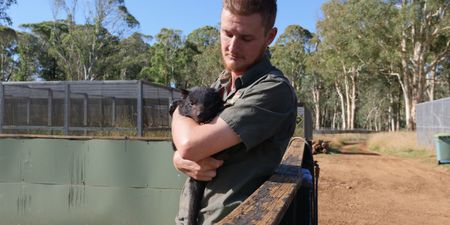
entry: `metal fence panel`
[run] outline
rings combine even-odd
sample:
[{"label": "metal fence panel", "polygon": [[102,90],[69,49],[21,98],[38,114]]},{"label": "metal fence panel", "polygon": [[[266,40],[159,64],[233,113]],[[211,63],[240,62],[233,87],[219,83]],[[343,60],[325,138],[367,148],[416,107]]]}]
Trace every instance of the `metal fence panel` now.
[{"label": "metal fence panel", "polygon": [[173,224],[175,215],[178,209],[178,202],[181,188],[185,180],[185,176],[175,170],[172,165],[172,145],[170,141],[108,140],[77,140],[55,139],[18,139],[0,138],[0,224],[109,224],[113,225],[134,224]]},{"label": "metal fence panel", "polygon": [[434,101],[421,103],[416,105],[416,127],[417,143],[424,146],[429,146],[434,148],[434,135],[438,133],[445,132],[450,132],[450,98],[445,98],[437,100]]},{"label": "metal fence panel", "polygon": [[0,133],[13,134],[51,134],[109,136],[113,135],[124,136],[141,136],[146,135],[156,136],[167,135],[170,128],[169,105],[173,99],[180,98],[180,92],[176,89],[163,86],[143,81],[133,80],[129,81],[53,81],[31,82],[0,82]]}]

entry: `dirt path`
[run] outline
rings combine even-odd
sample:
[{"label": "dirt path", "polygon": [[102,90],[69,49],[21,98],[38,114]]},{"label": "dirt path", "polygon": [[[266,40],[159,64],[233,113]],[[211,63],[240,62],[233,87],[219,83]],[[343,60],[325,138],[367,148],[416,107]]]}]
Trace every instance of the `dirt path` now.
[{"label": "dirt path", "polygon": [[438,225],[450,224],[450,172],[442,168],[414,159],[380,155],[369,152],[362,146],[361,150],[346,152],[345,148],[341,154],[323,154],[315,155],[315,159],[319,162],[321,170],[319,184],[319,225],[334,225],[383,224],[416,225]]}]

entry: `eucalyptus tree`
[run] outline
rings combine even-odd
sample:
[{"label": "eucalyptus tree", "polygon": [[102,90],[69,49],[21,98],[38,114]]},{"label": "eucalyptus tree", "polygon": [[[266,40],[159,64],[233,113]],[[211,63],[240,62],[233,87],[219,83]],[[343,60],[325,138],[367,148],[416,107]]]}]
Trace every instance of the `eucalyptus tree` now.
[{"label": "eucalyptus tree", "polygon": [[306,60],[308,52],[307,49],[313,36],[311,32],[298,25],[289,25],[286,29],[279,37],[271,49],[272,53],[272,60],[274,64],[283,71],[290,81],[292,85],[298,94],[300,94],[301,88],[301,76],[306,73]]},{"label": "eucalyptus tree", "polygon": [[16,62],[14,59],[14,55],[16,54],[17,40],[18,37],[16,31],[13,29],[8,27],[0,26],[0,81],[9,81],[16,67]]},{"label": "eucalyptus tree", "polygon": [[415,112],[416,104],[424,101],[427,77],[431,75],[448,60],[450,53],[450,21],[449,17],[450,9],[450,1],[446,0],[403,0],[396,1],[394,6],[398,13],[396,20],[397,27],[395,27],[399,40],[393,48],[395,52],[400,58],[400,63],[392,70],[391,74],[397,76],[402,88],[404,101],[407,126],[409,130],[415,129]]},{"label": "eucalyptus tree", "polygon": [[[13,80],[19,81],[34,80],[35,76],[36,76],[45,68],[44,62],[44,58],[48,55],[43,51],[41,51],[41,47],[36,37],[29,33],[25,32],[18,32],[17,51],[17,69],[13,76]],[[42,64],[39,63],[42,61]]]},{"label": "eucalyptus tree", "polygon": [[[34,34],[38,35],[43,45],[46,45],[50,56],[56,59],[64,72],[66,79],[75,80],[88,80],[112,78],[119,75],[105,74],[103,68],[112,68],[104,64],[111,64],[106,61],[109,55],[115,52],[120,36],[126,28],[133,28],[139,25],[138,21],[127,11],[123,0],[96,0],[85,5],[85,9],[88,13],[84,24],[77,24],[75,20],[79,8],[79,4],[77,0],[54,0],[52,10],[55,21],[32,24],[27,24],[26,27],[30,28]],[[62,20],[58,19],[61,13],[66,17]]]},{"label": "eucalyptus tree", "polygon": [[387,14],[384,2],[377,0],[358,1],[354,0],[345,1],[339,0],[333,0],[323,5],[324,19],[317,24],[322,43],[323,54],[326,58],[328,66],[324,67],[330,69],[327,74],[333,77],[335,88],[341,102],[342,118],[342,128],[347,129],[353,129],[355,125],[356,110],[358,103],[358,87],[360,82],[366,78],[362,75],[370,75],[371,69],[376,68],[377,59],[381,54],[378,46],[377,35],[385,29],[384,22]]},{"label": "eucalyptus tree", "polygon": [[215,27],[209,26],[205,26],[192,31],[188,36],[186,42],[186,48],[192,49],[193,56],[191,64],[188,68],[192,68],[192,70],[184,75],[189,87],[197,85],[208,86],[215,80],[216,80],[219,74],[223,69],[223,67],[220,49],[220,37],[219,30]]},{"label": "eucalyptus tree", "polygon": [[124,0],[94,0],[90,1],[84,0],[52,0],[52,11],[54,20],[59,20],[59,18],[64,18],[64,20],[70,21],[75,25],[76,18],[80,18],[79,11],[83,9],[85,19],[84,24],[94,25],[98,28],[102,27],[107,29],[112,34],[120,37],[140,25],[139,21],[128,11]]},{"label": "eucalyptus tree", "polygon": [[20,56],[22,62],[32,55],[37,55],[38,65],[38,74],[42,79],[49,80],[64,80],[68,79],[67,74],[71,72],[71,63],[64,56],[65,52],[62,41],[64,36],[66,36],[68,32],[68,25],[63,21],[47,21],[43,22],[30,24],[22,24],[20,27],[28,29],[31,36],[22,39],[22,47],[37,45],[36,52],[34,54],[28,51],[22,50],[28,53],[28,56]]},{"label": "eucalyptus tree", "polygon": [[305,99],[300,100],[308,103],[310,100],[314,114],[314,124],[316,129],[320,129],[320,128],[325,126],[323,121],[326,119],[327,113],[324,109],[325,109],[324,104],[327,100],[330,101],[333,93],[328,90],[333,90],[333,84],[326,80],[327,77],[323,75],[327,72],[323,69],[324,62],[324,58],[320,56],[322,52],[317,51],[320,47],[320,41],[318,35],[313,35],[313,37],[310,41],[308,52],[305,63],[306,63],[306,68],[305,73],[302,79],[303,80],[302,91],[300,97],[301,99],[304,94]]},{"label": "eucalyptus tree", "polygon": [[4,24],[2,22],[2,20],[5,24],[6,25],[11,25],[12,23],[12,21],[8,14],[6,12],[9,8],[12,5],[17,3],[17,1],[15,0],[0,0],[0,25]]},{"label": "eucalyptus tree", "polygon": [[177,86],[182,83],[181,79],[180,70],[181,66],[180,61],[181,57],[180,57],[182,49],[184,44],[182,38],[182,30],[177,30],[165,28],[162,28],[160,32],[155,36],[156,42],[149,49],[149,54],[151,55],[150,64],[143,69],[142,76],[150,81],[170,86]]},{"label": "eucalyptus tree", "polygon": [[137,32],[124,39],[122,39],[117,47],[117,52],[110,56],[113,63],[113,67],[117,67],[120,73],[119,79],[127,80],[132,79],[140,79],[142,69],[150,63],[151,56],[149,53],[150,44],[149,43],[154,37]]}]

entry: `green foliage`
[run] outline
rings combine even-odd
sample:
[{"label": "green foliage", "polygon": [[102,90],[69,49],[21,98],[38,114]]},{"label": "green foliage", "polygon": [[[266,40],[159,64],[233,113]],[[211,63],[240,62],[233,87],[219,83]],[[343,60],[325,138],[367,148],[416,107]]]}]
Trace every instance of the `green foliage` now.
[{"label": "green foliage", "polygon": [[185,73],[186,87],[199,85],[204,86],[209,86],[213,81],[217,79],[218,74],[223,70],[223,66],[221,58],[220,43],[220,36],[219,31],[216,27],[206,26],[195,30],[189,34],[186,43],[186,47],[190,49],[191,54],[194,54],[192,58],[192,70]]},{"label": "green foliage", "polygon": [[123,5],[119,5],[118,8],[118,9],[122,16],[125,22],[127,23],[128,27],[134,27],[139,26],[140,23],[139,22],[134,16],[129,13],[127,7]]},{"label": "green foliage", "polygon": [[2,21],[6,23],[6,25],[11,25],[12,23],[12,21],[10,17],[6,14],[6,10],[8,10],[10,6],[17,3],[17,1],[15,0],[0,0],[0,26],[2,25]]},{"label": "green foliage", "polygon": [[16,49],[17,41],[17,35],[16,31],[8,27],[0,26],[0,81],[9,81],[15,69],[17,62],[15,61],[13,56],[16,54],[17,48]]},{"label": "green foliage", "polygon": [[308,52],[307,49],[310,42],[312,38],[312,34],[307,30],[297,25],[291,25],[286,28],[284,33],[280,35],[273,48],[271,49],[272,53],[272,60],[275,65],[282,70],[285,74],[290,80],[295,90],[299,95],[301,88],[301,76],[306,73],[306,60]]},{"label": "green foliage", "polygon": [[156,35],[156,43],[149,48],[150,62],[148,66],[144,67],[141,73],[141,77],[154,82],[166,85],[170,85],[182,88],[187,88],[198,85],[209,86],[217,77],[222,70],[219,39],[219,33],[217,28],[206,26],[193,31],[188,35],[187,40],[183,39],[181,31],[164,28]]}]

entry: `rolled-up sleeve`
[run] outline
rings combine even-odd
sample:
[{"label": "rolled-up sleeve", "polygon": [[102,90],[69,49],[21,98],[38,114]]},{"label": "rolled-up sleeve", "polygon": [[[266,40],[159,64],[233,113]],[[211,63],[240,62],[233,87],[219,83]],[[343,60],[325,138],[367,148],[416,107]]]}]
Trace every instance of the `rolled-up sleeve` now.
[{"label": "rolled-up sleeve", "polygon": [[292,114],[292,110],[295,110],[295,98],[287,80],[280,78],[269,77],[249,89],[245,89],[235,101],[220,114],[220,118],[224,120],[239,136],[241,140],[245,145],[247,150],[251,149],[269,138],[274,136],[274,133],[278,131],[286,119],[289,119]]}]

